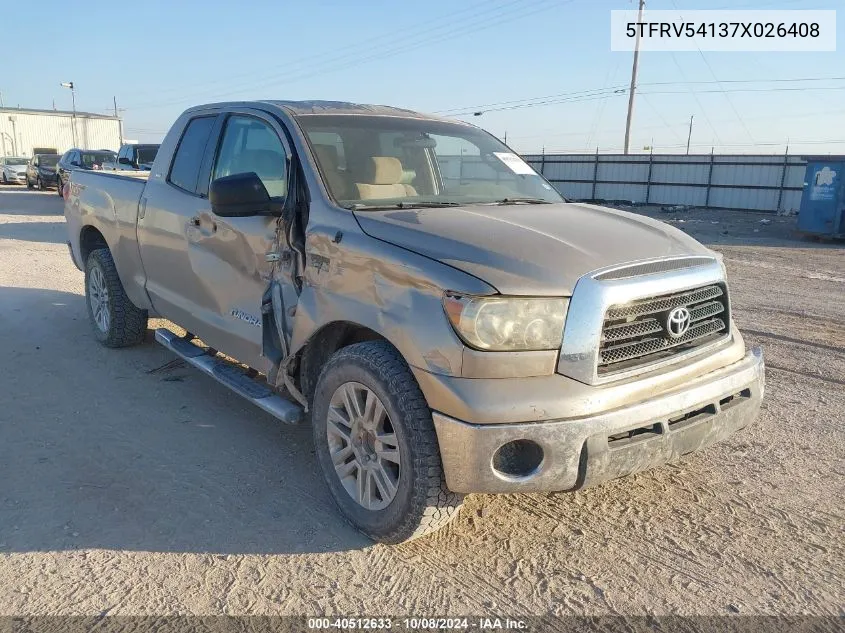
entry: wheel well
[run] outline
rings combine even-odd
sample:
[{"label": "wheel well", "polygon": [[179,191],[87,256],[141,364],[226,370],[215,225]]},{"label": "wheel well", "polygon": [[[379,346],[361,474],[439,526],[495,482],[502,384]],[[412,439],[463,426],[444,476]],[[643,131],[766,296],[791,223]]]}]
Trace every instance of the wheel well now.
[{"label": "wheel well", "polygon": [[299,385],[303,394],[311,401],[323,366],[334,353],[343,348],[361,342],[380,340],[387,340],[382,336],[369,328],[350,322],[335,322],[325,326],[312,336],[308,343],[300,353],[299,376]]},{"label": "wheel well", "polygon": [[99,230],[92,226],[85,226],[80,235],[80,249],[82,260],[81,264],[84,269],[85,263],[90,253],[95,250],[109,247],[104,237]]}]

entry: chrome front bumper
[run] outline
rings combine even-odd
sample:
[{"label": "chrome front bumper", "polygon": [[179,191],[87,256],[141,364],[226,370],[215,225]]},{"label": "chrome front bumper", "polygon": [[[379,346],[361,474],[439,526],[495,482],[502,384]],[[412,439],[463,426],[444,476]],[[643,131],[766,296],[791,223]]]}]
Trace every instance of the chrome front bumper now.
[{"label": "chrome front bumper", "polygon": [[[447,484],[452,491],[464,493],[501,493],[575,490],[662,464],[703,448],[728,437],[754,420],[758,414],[764,390],[765,378],[762,349],[756,347],[740,361],[711,373],[656,398],[593,416],[531,423],[478,425],[463,422],[435,412],[433,416],[438,437]],[[505,473],[494,468],[494,457],[503,445],[522,440],[543,450],[539,466],[518,475]]]}]

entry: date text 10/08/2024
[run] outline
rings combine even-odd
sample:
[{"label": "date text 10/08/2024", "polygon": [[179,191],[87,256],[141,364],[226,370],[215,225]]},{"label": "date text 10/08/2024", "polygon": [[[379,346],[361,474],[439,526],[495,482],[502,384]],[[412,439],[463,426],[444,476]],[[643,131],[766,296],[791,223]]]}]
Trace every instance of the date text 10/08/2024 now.
[{"label": "date text 10/08/2024", "polygon": [[497,617],[457,618],[415,617],[398,619],[386,618],[309,618],[307,622],[308,628],[314,630],[389,630],[395,628],[401,630],[467,630],[471,629],[486,630],[527,630],[527,623],[523,620]]}]

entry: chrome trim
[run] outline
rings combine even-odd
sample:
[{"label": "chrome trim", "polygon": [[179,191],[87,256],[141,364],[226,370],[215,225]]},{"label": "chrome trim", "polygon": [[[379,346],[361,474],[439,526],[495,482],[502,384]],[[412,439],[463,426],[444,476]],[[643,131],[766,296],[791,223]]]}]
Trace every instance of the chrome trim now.
[{"label": "chrome trim", "polygon": [[[584,383],[594,385],[617,381],[666,367],[712,351],[728,343],[733,337],[729,334],[709,345],[693,349],[670,358],[603,376],[598,375],[599,349],[605,313],[610,306],[635,300],[686,290],[717,283],[727,285],[723,269],[718,260],[714,257],[705,265],[630,278],[603,280],[595,278],[609,271],[620,269],[619,265],[593,271],[580,278],[575,287],[570,300],[557,372]],[[646,262],[634,262],[622,266],[641,266]],[[730,311],[730,292],[726,299]]]},{"label": "chrome trim", "polygon": [[691,268],[709,264],[713,258],[709,256],[679,256],[653,260],[647,260],[630,262],[604,269],[597,273],[593,273],[593,277],[602,281],[623,279],[672,271],[687,268]]}]

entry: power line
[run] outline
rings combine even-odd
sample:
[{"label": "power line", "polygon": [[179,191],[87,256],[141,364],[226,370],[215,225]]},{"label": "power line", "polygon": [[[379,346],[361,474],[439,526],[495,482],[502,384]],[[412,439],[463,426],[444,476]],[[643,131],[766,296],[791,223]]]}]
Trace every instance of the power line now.
[{"label": "power line", "polygon": [[[569,93],[570,96],[562,96],[568,93],[563,93],[560,99],[538,98],[540,100],[532,101],[527,99],[523,102],[512,106],[492,107],[479,106],[460,112],[451,112],[447,116],[461,116],[483,112],[493,112],[545,106],[581,100],[578,95],[584,93]],[[712,90],[700,90],[693,94],[704,94],[717,93],[722,94],[726,92],[735,93],[748,92],[752,93],[757,92],[775,92],[845,90],[845,86],[828,86],[826,87],[803,87],[789,88],[785,87],[716,89]],[[601,93],[599,88],[589,95],[597,97],[628,94],[625,88],[610,91],[609,93]],[[648,91],[638,93],[647,95],[668,94],[691,94],[686,91]],[[697,99],[700,109],[705,110]],[[651,84],[640,84],[641,87]],[[662,85],[668,85],[664,81]],[[715,134],[715,128],[711,127]]]},{"label": "power line", "polygon": [[[168,87],[156,90],[158,94],[176,93],[186,94],[185,90],[201,89],[217,85],[231,87],[233,79],[247,81],[247,86],[257,79],[266,79],[268,72],[290,72],[291,69],[314,63],[322,63],[340,58],[344,59],[361,51],[370,51],[373,47],[372,39],[368,38],[362,42],[358,40],[353,43],[338,47],[334,46],[322,53],[306,55],[287,60],[283,63],[236,75],[228,74],[223,78],[195,83]],[[453,24],[456,17],[470,12],[476,17],[524,1],[522,0],[499,0],[492,6],[490,0],[483,0],[454,11],[440,15],[433,19],[422,22],[418,21],[393,30],[379,38],[382,42],[386,40],[403,41],[438,29]]]},{"label": "power line", "polygon": [[[741,115],[730,97],[723,91],[725,98],[741,125],[747,135],[753,142],[754,138],[749,129],[745,121]],[[712,77],[716,81],[720,88],[723,88],[722,84],[718,79],[712,67],[700,47],[696,45],[696,49],[707,67]],[[672,4],[676,10],[680,13],[680,10],[675,0],[671,0]]]},{"label": "power line", "polygon": [[[472,32],[486,29],[507,22],[528,17],[537,13],[551,9],[575,0],[537,0],[528,4],[529,11],[524,6],[525,0],[514,0],[494,7],[488,11],[478,11],[468,24],[452,24],[444,31],[439,27],[422,31],[408,41],[408,38],[387,43],[388,49],[383,42],[368,46],[351,55],[336,55],[319,63],[313,68],[300,68],[300,74],[291,73],[291,67],[287,66],[283,74],[260,83],[245,85],[222,92],[217,92],[213,95],[218,98],[242,92],[247,89],[254,90],[270,86],[280,85],[348,68],[410,50],[427,46]],[[188,95],[175,99],[161,102],[136,105],[133,109],[138,110],[158,108],[183,102],[192,96]],[[419,39],[420,34],[435,31],[433,35]]]},{"label": "power line", "polygon": [[[627,87],[623,83],[611,86],[581,91],[558,93],[549,95],[467,106],[457,107],[434,111],[432,113],[450,116],[457,112],[462,114],[480,111],[489,111],[496,106],[505,105],[543,102],[561,97],[566,97],[590,93],[595,93],[605,90],[627,94]],[[731,84],[780,83],[831,81],[845,81],[845,76],[840,77],[818,77],[767,79],[731,80],[671,81],[649,82],[642,82],[637,85],[641,87],[650,87],[674,85],[712,85],[720,83]]]}]

